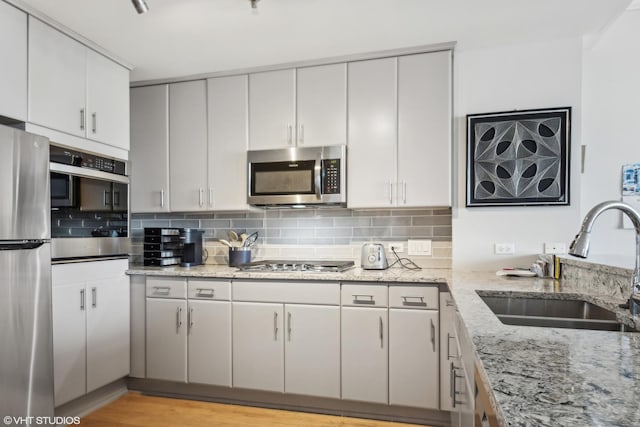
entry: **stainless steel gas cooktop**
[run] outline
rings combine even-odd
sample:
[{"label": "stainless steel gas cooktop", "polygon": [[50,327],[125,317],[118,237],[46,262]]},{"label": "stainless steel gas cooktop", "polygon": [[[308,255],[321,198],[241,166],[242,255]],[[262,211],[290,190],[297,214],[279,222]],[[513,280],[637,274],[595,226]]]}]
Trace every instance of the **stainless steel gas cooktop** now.
[{"label": "stainless steel gas cooktop", "polygon": [[263,261],[257,261],[242,265],[238,267],[240,271],[275,272],[342,272],[354,267],[354,261],[301,261],[297,260],[293,261],[283,260],[265,260]]}]

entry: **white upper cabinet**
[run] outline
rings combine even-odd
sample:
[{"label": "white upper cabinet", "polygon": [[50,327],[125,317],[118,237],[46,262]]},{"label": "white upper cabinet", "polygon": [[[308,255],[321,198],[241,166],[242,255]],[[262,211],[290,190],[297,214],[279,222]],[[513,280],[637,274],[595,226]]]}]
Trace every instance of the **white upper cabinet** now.
[{"label": "white upper cabinet", "polygon": [[437,52],[399,57],[398,61],[398,185],[397,206],[451,206],[451,114],[452,109],[451,68],[451,51]]},{"label": "white upper cabinet", "polygon": [[128,70],[94,51],[87,49],[87,137],[97,141],[117,146],[124,149],[129,150],[129,74]]},{"label": "white upper cabinet", "polygon": [[25,121],[27,117],[27,15],[21,11],[4,2],[0,2],[0,40],[11,41],[3,43],[2,53],[3,57],[0,71],[0,116],[5,116],[16,120]]},{"label": "white upper cabinet", "polygon": [[86,47],[53,28],[34,18],[29,16],[29,121],[44,126],[82,137],[86,135]]},{"label": "white upper cabinet", "polygon": [[320,146],[342,144],[347,144],[346,120],[347,114],[346,108],[347,100],[347,67],[345,63],[301,68],[297,69],[297,112],[296,145],[301,146]]},{"label": "white upper cabinet", "polygon": [[295,69],[281,70],[249,74],[249,125],[250,149],[254,150],[274,148],[282,148],[294,145],[295,139]]},{"label": "white upper cabinet", "polygon": [[207,202],[209,209],[224,210],[243,210],[247,208],[247,134],[248,110],[247,75],[213,78],[207,81],[208,99],[208,186]]},{"label": "white upper cabinet", "polygon": [[349,121],[348,126],[349,145],[348,152],[348,181],[347,203],[350,208],[375,207],[386,207],[393,205],[395,192],[397,172],[397,150],[396,79],[396,58],[381,59],[355,62],[349,63],[348,96]]},{"label": "white upper cabinet", "polygon": [[249,146],[251,150],[283,148],[294,146],[317,146],[346,144],[346,63],[326,65],[249,74]]},{"label": "white upper cabinet", "polygon": [[169,145],[168,110],[168,85],[131,88],[131,145],[129,171],[131,182],[131,212],[169,212]]},{"label": "white upper cabinet", "polygon": [[77,41],[33,17],[29,17],[29,122],[79,137],[90,139],[127,150],[129,149],[129,122],[128,118],[129,74],[128,70],[86,47]]},{"label": "white upper cabinet", "polygon": [[207,89],[205,80],[169,84],[169,169],[171,200],[170,205],[171,211],[195,211],[207,209],[207,142]]}]

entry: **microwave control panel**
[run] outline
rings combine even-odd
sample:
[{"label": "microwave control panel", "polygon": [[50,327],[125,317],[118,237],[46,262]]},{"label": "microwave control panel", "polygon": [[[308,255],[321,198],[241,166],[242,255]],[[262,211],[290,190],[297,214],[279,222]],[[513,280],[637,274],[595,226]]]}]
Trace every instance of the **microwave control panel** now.
[{"label": "microwave control panel", "polygon": [[322,159],[322,194],[340,194],[341,172],[341,159]]},{"label": "microwave control panel", "polygon": [[126,164],[125,162],[96,155],[89,153],[74,150],[53,145],[50,145],[50,161],[52,162],[87,168],[121,175],[126,175]]}]

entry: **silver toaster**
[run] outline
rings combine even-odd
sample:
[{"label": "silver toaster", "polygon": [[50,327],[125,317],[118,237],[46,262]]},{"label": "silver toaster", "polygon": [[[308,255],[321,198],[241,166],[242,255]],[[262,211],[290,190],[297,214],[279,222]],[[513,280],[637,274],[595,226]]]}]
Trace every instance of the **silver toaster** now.
[{"label": "silver toaster", "polygon": [[368,270],[380,270],[388,268],[388,263],[385,252],[383,244],[377,243],[366,243],[362,245],[361,256],[361,268]]}]

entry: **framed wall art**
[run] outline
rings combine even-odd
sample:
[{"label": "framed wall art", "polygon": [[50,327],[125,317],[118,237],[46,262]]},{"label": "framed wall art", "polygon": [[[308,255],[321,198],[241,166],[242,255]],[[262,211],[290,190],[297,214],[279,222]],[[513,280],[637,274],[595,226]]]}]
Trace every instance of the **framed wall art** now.
[{"label": "framed wall art", "polygon": [[569,196],[571,107],[467,115],[467,177],[466,206],[519,206],[542,205],[569,205]]}]

